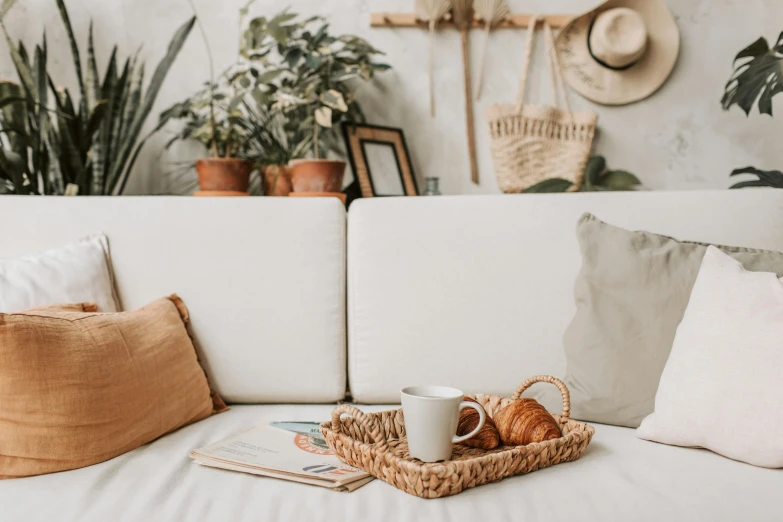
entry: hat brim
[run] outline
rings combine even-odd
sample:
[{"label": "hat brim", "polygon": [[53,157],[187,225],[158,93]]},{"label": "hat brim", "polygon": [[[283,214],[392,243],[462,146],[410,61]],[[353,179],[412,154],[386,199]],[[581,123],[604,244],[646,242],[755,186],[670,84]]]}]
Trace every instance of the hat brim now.
[{"label": "hat brim", "polygon": [[[680,34],[672,13],[663,0],[608,0],[591,11],[572,20],[563,28],[557,38],[556,48],[563,75],[570,86],[585,98],[604,105],[624,105],[647,98],[660,88],[672,72],[679,53]],[[591,24],[599,13],[616,7],[628,7],[639,13],[644,20],[648,33],[647,49],[640,61],[625,70],[614,70],[600,64],[591,56],[588,44],[588,36]]]}]

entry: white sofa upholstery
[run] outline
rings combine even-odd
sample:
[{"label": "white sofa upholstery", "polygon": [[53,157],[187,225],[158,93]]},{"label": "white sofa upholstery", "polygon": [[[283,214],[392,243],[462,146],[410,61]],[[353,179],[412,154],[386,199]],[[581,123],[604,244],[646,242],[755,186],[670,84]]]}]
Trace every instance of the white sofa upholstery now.
[{"label": "white sofa upholstery", "polygon": [[[633,429],[598,425],[592,442],[580,460],[473,489],[451,497],[431,501],[411,496],[377,480],[352,493],[338,493],[321,488],[204,467],[190,462],[188,451],[264,423],[280,420],[327,419],[332,407],[327,405],[244,405],[182,429],[127,454],[98,465],[52,475],[0,481],[0,519],[4,522],[175,522],[302,522],[537,522],[541,521],[630,522],[694,521],[717,522],[780,522],[779,496],[783,486],[783,472],[739,463],[703,450],[670,447],[637,439]],[[373,406],[363,410],[382,410],[388,406]]]},{"label": "white sofa upholstery", "polygon": [[[581,261],[575,230],[577,221],[587,211],[612,224],[631,229],[642,229],[683,239],[783,251],[783,191],[763,190],[759,191],[720,191],[560,194],[473,197],[397,198],[357,201],[351,208],[348,225],[348,269],[349,381],[353,397],[357,402],[382,403],[398,401],[400,387],[428,383],[456,386],[470,393],[510,394],[528,376],[544,373],[563,377],[565,366],[561,337],[574,312],[573,286]],[[545,404],[552,410],[560,407],[556,404]]]},{"label": "white sofa upholstery", "polygon": [[345,350],[345,210],[336,199],[302,201],[295,198],[178,198],[174,197],[80,198],[5,197],[0,198],[0,220],[5,224],[0,246],[0,257],[10,257],[53,248],[94,233],[105,232],[109,239],[119,296],[124,309],[134,309],[165,295],[177,293],[189,307],[196,344],[213,384],[227,402],[332,402],[343,399],[346,385]]},{"label": "white sofa upholstery", "polygon": [[[346,376],[345,309],[345,215],[337,201],[312,199],[70,198],[0,198],[0,216],[7,225],[0,245],[0,257],[47,249],[99,230],[108,233],[123,305],[129,309],[171,292],[178,292],[192,310],[193,329],[215,385],[230,402],[253,402],[186,427],[127,454],[94,466],[50,475],[0,481],[0,522],[75,521],[370,521],[538,521],[780,520],[779,498],[783,485],[783,470],[758,469],[703,450],[671,447],[636,439],[633,429],[597,425],[593,441],[580,460],[437,500],[422,500],[377,481],[349,494],[261,477],[204,468],[190,462],[188,451],[260,424],[278,420],[326,420],[334,404],[259,404],[275,402],[332,402],[342,399]],[[521,379],[541,371],[563,375],[560,337],[573,312],[572,284],[580,263],[573,227],[585,210],[614,224],[707,241],[783,250],[783,191],[762,191],[380,199],[358,202],[350,209],[348,230],[349,358],[348,372],[355,397],[364,402],[396,402],[399,386],[420,382],[437,382],[508,395]],[[392,406],[359,406],[371,412]]]}]

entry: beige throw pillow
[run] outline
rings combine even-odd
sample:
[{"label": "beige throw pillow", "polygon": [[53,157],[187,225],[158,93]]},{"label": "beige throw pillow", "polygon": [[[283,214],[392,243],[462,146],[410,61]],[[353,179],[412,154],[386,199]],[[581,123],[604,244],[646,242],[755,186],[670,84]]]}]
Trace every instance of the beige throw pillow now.
[{"label": "beige throw pillow", "polygon": [[187,308],[177,296],[170,296],[134,311],[118,313],[94,313],[94,305],[66,305],[0,315],[0,478],[22,477],[79,468],[107,460],[138,447],[180,427],[227,409],[221,398],[211,391],[186,328],[188,317]]},{"label": "beige throw pillow", "polygon": [[655,411],[643,421],[636,434],[641,438],[672,445],[706,448],[733,459],[764,467],[783,468],[783,384],[780,377],[783,366],[783,282],[771,273],[747,272],[739,262],[711,246],[705,255],[683,319],[678,328],[670,356],[663,372],[655,401]]},{"label": "beige throw pillow", "polygon": [[[650,232],[630,231],[604,223],[588,213],[578,223],[577,232],[582,258],[582,266],[575,285],[576,314],[563,336],[567,364],[566,382],[571,392],[572,417],[582,420],[637,428],[643,418],[653,411],[655,394],[674,339],[676,328],[683,316],[707,246],[701,243],[683,242]],[[744,265],[747,270],[770,272],[783,276],[783,253],[721,246],[719,248]]]}]

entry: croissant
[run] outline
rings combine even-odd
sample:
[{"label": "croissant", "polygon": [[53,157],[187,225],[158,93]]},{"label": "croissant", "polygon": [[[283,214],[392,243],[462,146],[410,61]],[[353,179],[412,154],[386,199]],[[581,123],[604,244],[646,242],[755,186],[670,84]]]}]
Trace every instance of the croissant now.
[{"label": "croissant", "polygon": [[[496,448],[500,443],[500,436],[494,421],[487,415],[485,423],[476,435],[462,442],[462,444],[473,447],[487,450]],[[457,435],[464,435],[470,433],[478,425],[480,417],[477,411],[471,408],[465,408],[460,413],[457,430]],[[478,402],[467,397],[463,397],[465,401]]]},{"label": "croissant", "polygon": [[495,414],[494,419],[502,442],[507,445],[526,445],[533,442],[540,442],[561,437],[559,425],[543,406],[533,399],[523,398],[512,402]]}]

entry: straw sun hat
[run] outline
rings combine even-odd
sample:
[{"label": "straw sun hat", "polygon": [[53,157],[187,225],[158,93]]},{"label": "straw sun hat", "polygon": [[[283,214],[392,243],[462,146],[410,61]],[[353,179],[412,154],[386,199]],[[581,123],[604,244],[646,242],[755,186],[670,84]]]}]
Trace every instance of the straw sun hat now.
[{"label": "straw sun hat", "polygon": [[664,0],[608,0],[589,12],[570,21],[562,30],[557,39],[556,47],[565,78],[571,87],[587,99],[606,105],[622,105],[632,103],[648,97],[661,87],[672,71],[679,53],[680,37],[676,23]]}]

